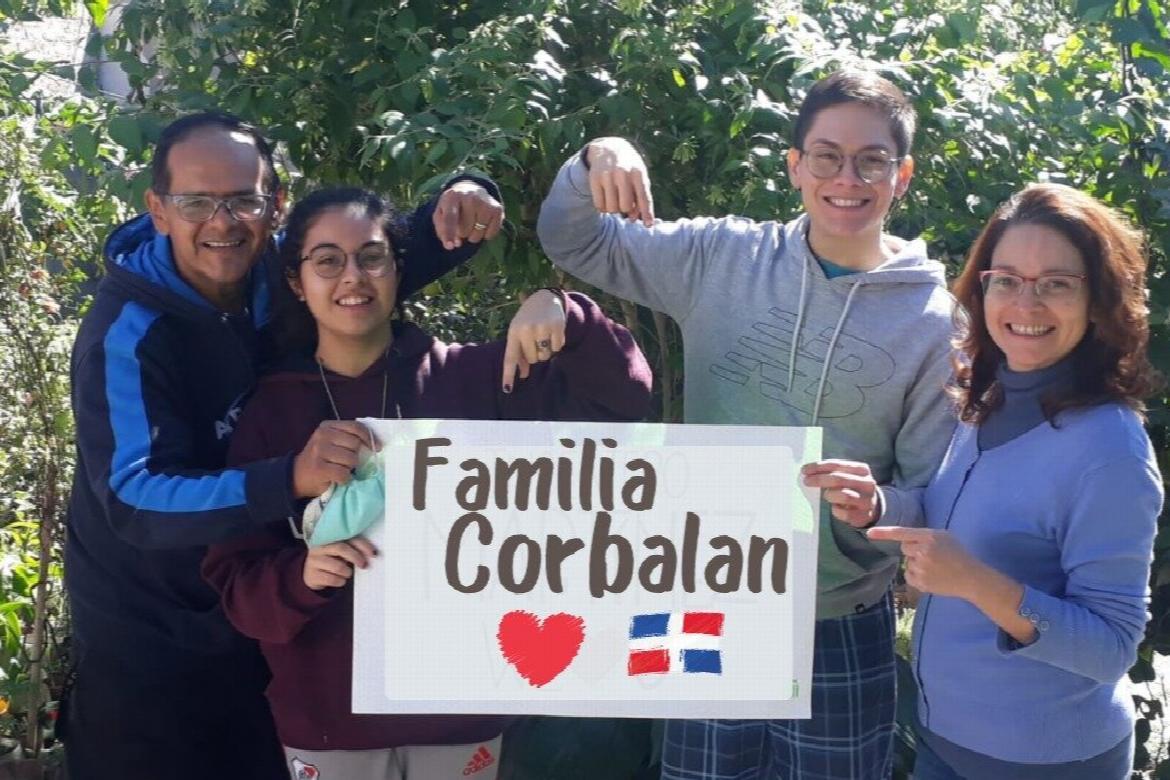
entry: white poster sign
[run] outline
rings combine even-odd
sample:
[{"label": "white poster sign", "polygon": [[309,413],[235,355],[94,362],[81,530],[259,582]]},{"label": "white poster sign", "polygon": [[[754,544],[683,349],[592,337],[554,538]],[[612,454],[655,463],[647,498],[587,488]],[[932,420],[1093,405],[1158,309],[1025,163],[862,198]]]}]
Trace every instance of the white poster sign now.
[{"label": "white poster sign", "polygon": [[359,713],[533,714],[689,718],[808,718],[815,602],[818,492],[800,485],[799,466],[820,458],[820,429],[734,426],[426,420],[365,420],[383,444],[386,479],[386,518],[367,533],[380,552],[370,568],[356,574],[353,707]]}]

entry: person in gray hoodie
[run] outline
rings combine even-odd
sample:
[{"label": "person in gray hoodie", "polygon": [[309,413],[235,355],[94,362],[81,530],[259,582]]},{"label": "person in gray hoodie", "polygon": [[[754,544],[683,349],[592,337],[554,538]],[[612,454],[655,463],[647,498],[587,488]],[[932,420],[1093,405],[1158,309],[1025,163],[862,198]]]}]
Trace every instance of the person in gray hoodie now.
[{"label": "person in gray hoodie", "polygon": [[944,393],[950,370],[953,299],[946,290],[943,265],[927,258],[925,243],[885,235],[883,228],[890,206],[907,191],[913,170],[910,148],[915,122],[914,108],[896,86],[871,72],[839,71],[815,83],[799,111],[788,161],[790,180],[801,193],[805,213],[786,224],[735,217],[655,220],[647,167],[631,143],[619,138],[598,138],[564,163],[541,209],[537,234],[554,264],[594,286],[672,316],[683,333],[685,366],[684,416],[687,423],[822,426],[825,461],[804,467],[805,483],[823,489],[819,551],[811,720],[668,721],[663,749],[663,778],[712,780],[749,777],[817,779],[885,778],[891,775],[895,685],[891,583],[898,567],[897,548],[868,541],[860,527],[917,512],[915,489],[925,486],[940,461],[955,423]]}]

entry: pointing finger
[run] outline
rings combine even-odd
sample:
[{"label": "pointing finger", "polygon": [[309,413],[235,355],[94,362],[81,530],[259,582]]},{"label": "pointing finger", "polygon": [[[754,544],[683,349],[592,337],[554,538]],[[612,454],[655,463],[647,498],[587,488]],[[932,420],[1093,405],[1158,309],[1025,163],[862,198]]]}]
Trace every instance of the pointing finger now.
[{"label": "pointing finger", "polygon": [[506,344],[503,363],[503,370],[501,380],[501,387],[504,393],[508,393],[512,392],[513,383],[515,380],[517,368],[522,357],[518,343],[513,333],[509,332]]},{"label": "pointing finger", "polygon": [[835,472],[841,472],[862,475],[870,475],[870,470],[867,464],[853,461],[834,459],[828,459],[805,464],[800,468],[803,475],[821,474]]},{"label": "pointing finger", "polygon": [[641,216],[644,225],[649,228],[653,226],[654,222],[654,214],[653,201],[649,192],[648,183],[644,171],[637,171],[634,177],[634,181],[637,204],[637,209]]},{"label": "pointing finger", "polygon": [[630,172],[622,172],[617,178],[618,207],[621,213],[627,215],[632,215],[636,208],[636,190],[631,180],[634,175]]},{"label": "pointing finger", "polygon": [[452,250],[460,245],[458,233],[459,215],[458,201],[455,194],[448,190],[441,196],[434,218],[434,223],[436,234],[445,249]]},{"label": "pointing finger", "polygon": [[476,225],[486,223],[480,222],[479,211],[483,203],[477,199],[464,197],[460,200],[458,226],[458,238],[471,240],[473,236],[481,231]]},{"label": "pointing finger", "polygon": [[599,212],[606,213],[605,202],[605,191],[601,173],[595,170],[589,175],[589,183],[593,201],[594,208]]},{"label": "pointing finger", "polygon": [[933,533],[932,529],[892,526],[871,528],[866,532],[869,539],[876,541],[889,541],[905,543],[914,543],[926,541]]},{"label": "pointing finger", "polygon": [[603,181],[605,189],[605,201],[607,213],[620,213],[620,202],[617,184],[615,181],[613,172],[605,172]]}]

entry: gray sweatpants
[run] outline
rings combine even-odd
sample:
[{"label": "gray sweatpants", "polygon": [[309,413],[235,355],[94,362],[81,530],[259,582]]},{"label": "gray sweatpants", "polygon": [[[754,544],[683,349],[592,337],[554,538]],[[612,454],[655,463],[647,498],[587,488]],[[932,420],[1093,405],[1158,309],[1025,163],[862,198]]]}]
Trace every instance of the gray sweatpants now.
[{"label": "gray sweatpants", "polygon": [[393,749],[346,751],[314,751],[283,747],[292,780],[496,780],[502,736],[489,741],[463,745],[429,746],[406,746]]}]

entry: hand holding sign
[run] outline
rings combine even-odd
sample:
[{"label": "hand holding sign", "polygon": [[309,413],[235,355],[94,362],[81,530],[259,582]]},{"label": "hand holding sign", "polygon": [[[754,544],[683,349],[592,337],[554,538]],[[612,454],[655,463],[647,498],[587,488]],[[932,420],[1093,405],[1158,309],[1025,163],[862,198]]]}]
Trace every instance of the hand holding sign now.
[{"label": "hand holding sign", "polygon": [[319,496],[332,484],[343,484],[349,481],[353,471],[360,463],[360,452],[363,447],[375,449],[376,445],[369,430],[357,422],[326,420],[320,424],[303,449],[295,458],[293,469],[293,485],[295,498],[309,498]]},{"label": "hand holding sign", "polygon": [[309,549],[303,567],[303,580],[310,590],[319,591],[327,587],[343,587],[351,578],[355,568],[367,568],[370,559],[377,555],[377,551],[369,541],[361,537]]},{"label": "hand holding sign", "polygon": [[821,488],[824,500],[830,504],[833,517],[857,528],[865,528],[873,524],[878,518],[878,487],[867,464],[859,462],[840,460],[825,460],[804,465],[801,469],[804,484],[809,487]]},{"label": "hand holding sign", "polygon": [[902,552],[906,560],[905,574],[907,583],[920,591],[942,596],[950,596],[971,600],[987,567],[967,552],[948,531],[925,528],[891,527],[873,527],[867,531],[868,538],[875,541],[892,541],[901,543]]}]

